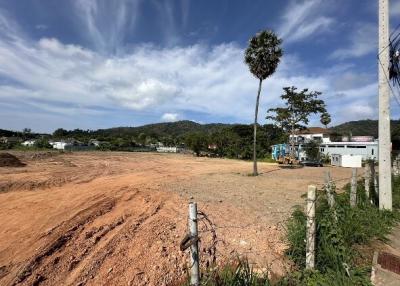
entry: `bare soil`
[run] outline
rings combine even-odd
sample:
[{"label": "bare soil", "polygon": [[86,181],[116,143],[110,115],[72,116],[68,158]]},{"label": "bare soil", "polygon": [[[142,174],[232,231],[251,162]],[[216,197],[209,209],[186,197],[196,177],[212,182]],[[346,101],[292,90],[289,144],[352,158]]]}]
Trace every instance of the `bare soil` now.
[{"label": "bare soil", "polygon": [[17,157],[11,154],[7,153],[0,153],[0,167],[21,167],[26,165],[20,161]]},{"label": "bare soil", "polygon": [[300,196],[305,193],[308,184],[322,184],[324,171],[330,170],[339,187],[349,181],[352,170],[328,167],[318,168],[283,169],[274,164],[259,163],[261,175],[257,177],[248,176],[251,170],[251,162],[222,159],[196,158],[188,155],[140,153],[40,153],[16,152],[16,156],[28,164],[22,168],[0,167],[0,217],[2,222],[0,230],[0,285],[167,285],[185,278],[188,266],[188,253],[179,251],[179,245],[187,230],[187,210],[189,201],[196,201],[200,211],[204,212],[213,224],[215,237],[205,219],[200,219],[201,256],[204,267],[216,257],[218,263],[225,263],[238,255],[247,257],[258,271],[270,271],[277,275],[283,274],[288,265],[284,258],[284,222],[288,217],[294,205],[304,205],[304,199]]}]

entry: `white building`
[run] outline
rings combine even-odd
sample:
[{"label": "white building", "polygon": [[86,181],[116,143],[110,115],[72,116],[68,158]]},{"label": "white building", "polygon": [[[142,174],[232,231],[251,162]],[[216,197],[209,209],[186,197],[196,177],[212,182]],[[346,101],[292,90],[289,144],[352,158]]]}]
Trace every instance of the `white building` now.
[{"label": "white building", "polygon": [[309,127],[311,128],[297,132],[294,136],[290,135],[290,139],[294,138],[295,143],[301,143],[306,142],[312,140],[318,141],[324,143],[330,142],[330,138],[329,133],[326,128],[316,127]]},{"label": "white building", "polygon": [[[332,142],[329,133],[325,128],[313,127],[303,131],[299,132],[295,135],[289,137],[295,139],[295,152],[300,160],[306,160],[306,153],[304,150],[304,145],[311,140],[315,140],[320,142],[320,152],[326,156],[329,156],[332,160],[332,155],[344,156],[347,155],[353,156],[360,155],[363,160],[371,159],[378,160],[378,141],[374,141],[373,137],[369,136],[356,136],[349,138],[344,136],[342,139],[343,142]],[[292,147],[289,145],[288,153]]]},{"label": "white building", "polygon": [[360,155],[346,155],[332,154],[331,157],[331,164],[335,166],[353,168],[358,168],[362,167],[362,156]]},{"label": "white building", "polygon": [[37,140],[30,139],[32,140],[27,140],[21,143],[21,145],[28,147],[30,147],[34,146],[34,145],[36,141]]},{"label": "white building", "polygon": [[55,141],[53,142],[54,141],[48,143],[53,146],[54,149],[63,150],[65,150],[65,147],[69,146],[73,146],[71,145],[73,144],[62,141]]},{"label": "white building", "polygon": [[179,153],[182,149],[183,148],[175,147],[158,147],[156,148],[157,152],[166,153]]}]

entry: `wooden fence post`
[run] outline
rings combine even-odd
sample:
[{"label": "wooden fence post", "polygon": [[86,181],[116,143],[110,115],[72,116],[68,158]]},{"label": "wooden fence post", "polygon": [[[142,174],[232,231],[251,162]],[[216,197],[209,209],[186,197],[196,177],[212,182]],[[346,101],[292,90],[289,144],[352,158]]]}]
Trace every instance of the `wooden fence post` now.
[{"label": "wooden fence post", "polygon": [[365,193],[367,200],[369,200],[370,194],[371,175],[371,168],[369,162],[367,162],[365,163],[364,172],[364,185]]},{"label": "wooden fence post", "polygon": [[198,234],[197,211],[197,203],[193,202],[189,204],[189,233],[192,238],[193,238],[193,242],[191,246],[190,247],[190,258],[191,272],[190,285],[192,285],[196,286],[200,285],[200,276],[199,261],[198,238]]},{"label": "wooden fence post", "polygon": [[316,235],[315,230],[316,230],[315,219],[315,215],[316,193],[316,187],[312,185],[308,185],[307,202],[307,209],[306,213],[307,217],[306,250],[306,269],[314,269],[315,263],[315,239]]},{"label": "wooden fence post", "polygon": [[353,168],[352,171],[351,185],[350,196],[350,205],[351,207],[355,207],[357,202],[357,169],[355,168]]}]

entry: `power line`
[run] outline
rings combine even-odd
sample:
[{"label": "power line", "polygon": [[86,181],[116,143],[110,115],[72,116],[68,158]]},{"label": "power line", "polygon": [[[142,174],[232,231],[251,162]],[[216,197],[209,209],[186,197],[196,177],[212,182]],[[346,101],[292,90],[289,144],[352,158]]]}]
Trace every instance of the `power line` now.
[{"label": "power line", "polygon": [[396,30],[400,28],[400,24],[398,24],[395,29],[391,32],[389,39],[390,39],[392,40],[389,40],[389,44],[381,50],[378,54],[378,56],[388,48],[400,35],[400,33],[396,34],[398,35],[392,39],[390,38],[392,38],[393,34],[397,31]]},{"label": "power line", "polygon": [[385,70],[379,57],[378,56],[378,60],[382,69],[384,72],[385,77],[388,84],[390,88],[392,94],[395,99],[397,104],[400,106],[400,100],[399,100],[394,92],[394,91],[391,85],[388,77]]}]

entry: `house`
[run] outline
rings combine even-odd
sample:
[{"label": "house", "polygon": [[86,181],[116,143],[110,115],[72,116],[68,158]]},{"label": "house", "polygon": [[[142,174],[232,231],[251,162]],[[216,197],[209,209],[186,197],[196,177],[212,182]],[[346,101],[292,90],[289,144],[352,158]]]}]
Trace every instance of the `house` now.
[{"label": "house", "polygon": [[[294,155],[300,160],[306,160],[307,158],[305,150],[305,145],[312,140],[318,141],[319,143],[320,153],[330,157],[332,160],[332,155],[343,156],[347,155],[354,156],[360,155],[363,160],[371,159],[376,160],[378,159],[378,141],[374,140],[374,138],[370,136],[354,136],[350,138],[346,136],[342,136],[342,141],[331,141],[331,137],[328,130],[318,127],[312,127],[302,131],[297,132],[294,136],[290,136],[290,138],[294,138]],[[276,160],[279,156],[283,156],[286,154],[290,154],[292,148],[291,144],[279,144],[272,146],[272,158]]]},{"label": "house", "polygon": [[32,139],[28,140],[27,140],[21,143],[21,145],[28,147],[31,147],[35,145],[36,140]]},{"label": "house", "polygon": [[182,148],[178,147],[158,147],[156,148],[157,152],[164,153],[178,153],[182,151]]},{"label": "house", "polygon": [[95,139],[90,139],[88,143],[88,145],[95,146],[95,147],[99,147],[101,143],[99,140]]},{"label": "house", "polygon": [[64,150],[70,147],[74,146],[78,146],[82,145],[82,142],[76,140],[72,138],[69,138],[69,139],[57,141],[49,141],[49,144],[53,146],[54,149],[63,150]]},{"label": "house", "polygon": [[70,143],[68,143],[64,141],[50,141],[49,144],[53,146],[54,149],[63,150],[65,150],[66,147],[71,146],[73,145]]},{"label": "house", "polygon": [[14,143],[18,143],[22,141],[23,140],[19,137],[15,137],[14,136],[10,137],[1,137],[0,140],[1,143],[9,143],[13,144]]},{"label": "house", "polygon": [[329,142],[330,142],[330,138],[329,134],[330,134],[329,130],[324,128],[318,127],[311,127],[304,130],[297,131],[294,135],[290,135],[289,137],[291,142],[292,137],[296,143],[303,143],[312,140],[324,143]]}]

